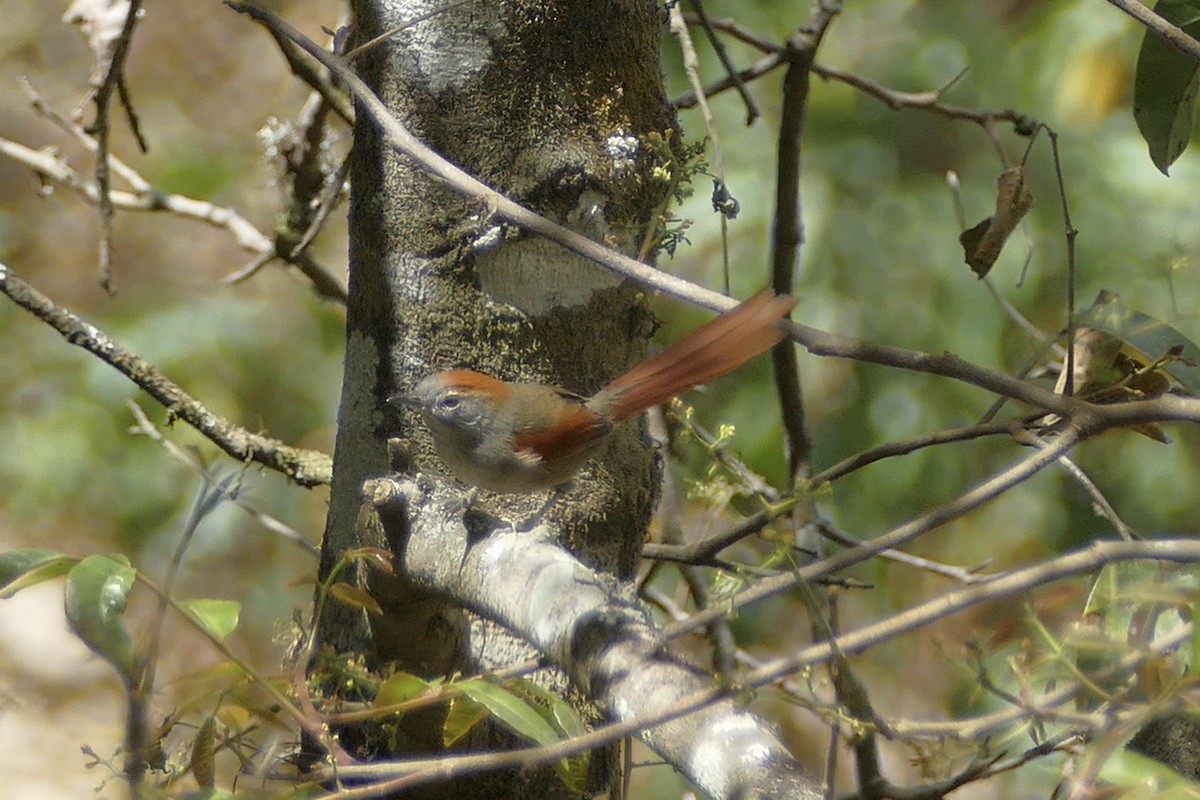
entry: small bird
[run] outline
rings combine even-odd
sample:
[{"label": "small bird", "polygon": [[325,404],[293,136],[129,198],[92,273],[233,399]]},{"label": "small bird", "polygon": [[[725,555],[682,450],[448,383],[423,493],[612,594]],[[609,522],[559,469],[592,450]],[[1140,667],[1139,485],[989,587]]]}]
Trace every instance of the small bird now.
[{"label": "small bird", "polygon": [[798,301],[766,290],[683,337],[607,384],[589,398],[552,385],[502,381],[465,368],[438,372],[421,380],[411,393],[394,396],[388,400],[420,408],[439,457],[458,481],[473,487],[503,493],[533,492],[562,486],[601,448],[618,423],[654,405],[732,370],[782,340],[785,335],[779,323]]}]

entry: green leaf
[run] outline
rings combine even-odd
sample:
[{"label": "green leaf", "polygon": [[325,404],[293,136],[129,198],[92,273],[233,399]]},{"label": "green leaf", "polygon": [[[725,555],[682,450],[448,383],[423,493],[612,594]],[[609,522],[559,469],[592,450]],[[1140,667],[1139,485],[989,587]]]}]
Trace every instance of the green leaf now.
[{"label": "green leaf", "polygon": [[[1129,561],[1106,565],[1097,576],[1087,600],[1080,623],[1065,641],[1077,650],[1077,665],[1086,671],[1095,672],[1114,664],[1132,648],[1144,646],[1154,639],[1171,635],[1191,619],[1190,611],[1200,590],[1200,569],[1192,565],[1171,565],[1155,562]],[[1176,677],[1189,670],[1190,653],[1187,648],[1180,648],[1162,656],[1149,659],[1139,667],[1139,689],[1150,696],[1158,694],[1155,688],[1165,676]],[[1107,680],[1114,688],[1124,677],[1111,675]]]},{"label": "green leaf", "polygon": [[1192,627],[1190,662],[1187,668],[1187,673],[1192,676],[1200,675],[1200,606],[1200,596],[1194,598],[1190,606]]},{"label": "green leaf", "polygon": [[222,640],[237,628],[242,604],[236,601],[217,599],[193,599],[180,602],[180,606],[191,616],[192,620],[217,640]]},{"label": "green leaf", "polygon": [[134,678],[134,660],[132,639],[123,619],[127,596],[137,574],[123,554],[86,556],[68,572],[65,595],[65,609],[67,618],[75,632],[91,649],[111,663],[127,683]]},{"label": "green leaf", "polygon": [[20,590],[66,574],[79,560],[55,551],[43,549],[27,549],[0,553],[0,599],[6,599],[13,596]]},{"label": "green leaf", "polygon": [[1123,748],[1105,759],[1099,773],[1099,777],[1131,792],[1130,796],[1159,800],[1179,800],[1200,798],[1200,787],[1170,767],[1148,756]]},{"label": "green leaf", "polygon": [[1092,306],[1079,314],[1076,323],[1102,330],[1134,348],[1147,364],[1162,359],[1172,352],[1177,353],[1177,357],[1168,360],[1159,368],[1177,381],[1186,393],[1200,396],[1200,348],[1176,329],[1153,317],[1122,305],[1115,294],[1102,290]]},{"label": "green leaf", "polygon": [[378,690],[373,705],[377,708],[393,705],[404,702],[420,695],[430,688],[430,682],[411,674],[402,672],[394,674],[385,680]]},{"label": "green leaf", "polygon": [[563,737],[544,719],[538,709],[525,700],[501,686],[485,679],[470,679],[453,685],[475,702],[482,706],[494,717],[518,734],[542,746],[558,743]]},{"label": "green leaf", "polygon": [[[508,683],[512,691],[530,700],[532,706],[552,725],[561,733],[564,739],[585,735],[587,729],[575,708],[562,698],[536,683],[527,679],[521,678]],[[565,786],[572,791],[582,794],[586,788],[589,759],[589,754],[585,752],[557,760],[555,769]]]},{"label": "green leaf", "polygon": [[505,684],[511,691],[523,698],[537,709],[545,719],[567,737],[579,736],[586,733],[587,729],[574,707],[560,697],[539,684],[524,678],[518,678]]},{"label": "green leaf", "polygon": [[[1200,63],[1179,51],[1158,36],[1146,31],[1138,57],[1134,89],[1134,117],[1140,132],[1147,143],[1152,162],[1166,175],[1169,167],[1187,147],[1193,126],[1197,94],[1200,90]],[[1200,0],[1160,0],[1154,8],[1157,13],[1195,38],[1200,38]]]},{"label": "green leaf", "polygon": [[443,742],[446,747],[451,746],[487,717],[487,711],[483,706],[464,696],[458,696],[451,700],[443,727]]},{"label": "green leaf", "polygon": [[1157,628],[1150,634],[1156,637],[1165,636],[1179,625],[1188,621],[1182,617],[1182,609],[1186,608],[1200,589],[1200,570],[1190,565],[1170,566],[1154,562],[1130,561],[1110,564],[1101,569],[1086,602],[1084,613],[1104,620],[1105,626],[1104,632],[1114,642],[1127,644],[1130,628],[1145,606],[1179,609],[1179,613],[1157,619]]}]

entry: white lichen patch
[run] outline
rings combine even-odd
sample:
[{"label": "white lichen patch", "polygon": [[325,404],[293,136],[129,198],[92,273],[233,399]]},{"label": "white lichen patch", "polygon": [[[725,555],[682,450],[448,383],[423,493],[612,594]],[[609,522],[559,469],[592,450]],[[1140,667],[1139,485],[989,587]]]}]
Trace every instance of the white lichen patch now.
[{"label": "white lichen patch", "polygon": [[612,172],[614,176],[624,176],[636,171],[641,150],[641,146],[638,138],[624,130],[619,130],[608,136],[605,142],[605,152],[611,163]]}]

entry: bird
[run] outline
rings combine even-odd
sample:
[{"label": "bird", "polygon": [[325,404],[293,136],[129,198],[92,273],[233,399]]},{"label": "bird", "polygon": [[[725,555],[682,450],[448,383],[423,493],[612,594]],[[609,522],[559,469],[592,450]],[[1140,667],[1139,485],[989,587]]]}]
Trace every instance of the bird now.
[{"label": "bird", "polygon": [[701,326],[625,372],[588,397],[548,384],[504,381],[470,369],[449,369],[423,377],[411,391],[391,396],[389,401],[419,409],[431,436],[437,455],[455,479],[469,487],[500,493],[526,493],[561,488],[600,450],[619,423],[669,398],[729,372],[783,340],[786,334],[780,324],[798,300],[766,290]]}]

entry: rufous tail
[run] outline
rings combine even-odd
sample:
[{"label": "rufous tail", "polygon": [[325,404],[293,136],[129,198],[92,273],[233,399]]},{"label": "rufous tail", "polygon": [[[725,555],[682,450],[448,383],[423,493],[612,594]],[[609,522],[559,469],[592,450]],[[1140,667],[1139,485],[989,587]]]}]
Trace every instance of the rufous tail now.
[{"label": "rufous tail", "polygon": [[734,369],[782,340],[785,335],[777,323],[790,312],[797,300],[787,295],[777,296],[766,290],[702,326],[612,381],[600,390],[592,402],[599,406],[610,406],[613,421],[621,420]]}]

